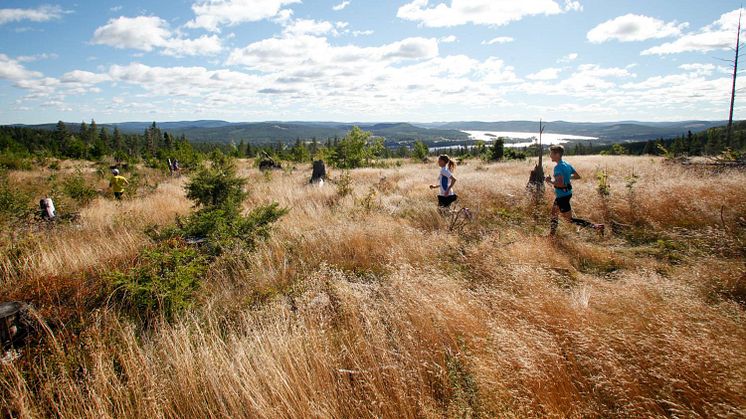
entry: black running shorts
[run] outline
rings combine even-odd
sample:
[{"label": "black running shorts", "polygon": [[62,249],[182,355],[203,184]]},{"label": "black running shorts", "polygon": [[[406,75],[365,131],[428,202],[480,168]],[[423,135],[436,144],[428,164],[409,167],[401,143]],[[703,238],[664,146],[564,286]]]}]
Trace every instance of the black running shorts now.
[{"label": "black running shorts", "polygon": [[554,205],[558,206],[560,210],[560,212],[564,213],[568,212],[572,210],[570,202],[572,195],[567,195],[569,196],[555,198]]},{"label": "black running shorts", "polygon": [[448,196],[443,196],[439,195],[438,198],[438,205],[441,207],[448,207],[454,202],[457,200],[457,195],[453,194]]}]

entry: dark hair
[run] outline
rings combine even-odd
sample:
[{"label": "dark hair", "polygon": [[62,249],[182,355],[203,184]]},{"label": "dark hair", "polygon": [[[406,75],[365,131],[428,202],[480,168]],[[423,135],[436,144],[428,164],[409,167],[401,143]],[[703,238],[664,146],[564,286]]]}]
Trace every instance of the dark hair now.
[{"label": "dark hair", "polygon": [[440,155],[438,159],[444,161],[447,165],[449,171],[454,171],[456,167],[456,163],[449,156],[444,154],[445,155]]},{"label": "dark hair", "polygon": [[563,146],[559,144],[554,144],[556,145],[551,145],[549,148],[550,152],[556,152],[560,154],[560,156],[563,156],[565,151]]}]

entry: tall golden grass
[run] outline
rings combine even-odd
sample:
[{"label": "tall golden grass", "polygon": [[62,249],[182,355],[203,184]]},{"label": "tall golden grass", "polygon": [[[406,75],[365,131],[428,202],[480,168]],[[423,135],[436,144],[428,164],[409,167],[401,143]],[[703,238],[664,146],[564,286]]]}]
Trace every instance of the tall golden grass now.
[{"label": "tall golden grass", "polygon": [[[27,356],[0,365],[0,406],[6,415],[25,417],[522,417],[740,417],[746,415],[746,301],[746,280],[739,217],[746,215],[746,174],[740,171],[716,173],[635,157],[584,157],[569,159],[585,179],[574,183],[576,213],[599,221],[605,204],[614,220],[632,226],[630,231],[604,239],[563,224],[557,241],[546,238],[549,191],[537,221],[525,185],[532,162],[486,164],[472,161],[456,170],[459,204],[471,208],[476,218],[462,231],[452,233],[434,208],[435,198],[427,187],[438,173],[435,166],[406,163],[397,168],[352,170],[352,196],[338,197],[333,181],[320,188],[306,184],[310,167],[263,176],[244,163],[241,172],[250,179],[247,208],[274,200],[292,210],[278,222],[271,238],[249,254],[225,254],[212,265],[195,309],[174,322],[143,330],[106,306],[81,314],[74,326],[47,331],[43,348],[27,348]],[[31,251],[27,268],[13,286],[46,287],[45,276],[65,277],[65,272],[102,271],[122,263],[148,242],[143,230],[150,224],[164,224],[190,209],[178,182],[165,182],[152,194],[117,207],[111,201],[97,200],[81,213],[81,227],[59,230],[60,242]],[[604,200],[595,191],[594,173],[601,168],[609,170],[612,195]],[[629,196],[625,178],[633,172],[639,177]],[[5,282],[1,293],[17,296]]]}]

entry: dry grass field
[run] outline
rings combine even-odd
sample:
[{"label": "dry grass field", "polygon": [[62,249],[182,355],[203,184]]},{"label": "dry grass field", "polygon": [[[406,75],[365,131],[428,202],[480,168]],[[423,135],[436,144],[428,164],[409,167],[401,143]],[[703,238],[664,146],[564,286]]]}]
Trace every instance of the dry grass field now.
[{"label": "dry grass field", "polygon": [[[305,417],[333,418],[540,417],[745,417],[746,409],[746,172],[679,166],[647,157],[568,157],[584,179],[574,182],[573,208],[579,216],[624,227],[603,237],[561,222],[557,239],[547,238],[550,190],[537,208],[525,188],[532,161],[486,164],[472,159],[456,169],[458,205],[471,208],[474,218],[459,228],[449,229],[449,220],[437,212],[434,193],[426,187],[437,177],[437,166],[406,162],[383,169],[351,170],[351,192],[344,197],[334,180],[321,187],[309,186],[310,164],[262,175],[249,161],[241,161],[239,174],[249,180],[246,210],[275,201],[290,211],[274,226],[271,236],[250,253],[225,252],[209,266],[191,309],[176,319],[143,326],[122,314],[107,292],[107,272],[132,265],[140,250],[153,244],[147,232],[164,227],[193,209],[183,190],[184,181],[144,171],[152,186],[120,204],[101,196],[81,207],[79,221],[41,229],[24,229],[0,255],[0,299],[29,301],[44,325],[35,344],[21,350],[19,359],[0,361],[0,409],[7,417]],[[12,172],[8,178],[20,188],[41,188],[48,173]],[[596,172],[607,170],[611,194],[605,198],[597,193]],[[89,173],[89,180],[101,188],[107,183]],[[332,179],[341,180],[343,172],[331,170]]]}]

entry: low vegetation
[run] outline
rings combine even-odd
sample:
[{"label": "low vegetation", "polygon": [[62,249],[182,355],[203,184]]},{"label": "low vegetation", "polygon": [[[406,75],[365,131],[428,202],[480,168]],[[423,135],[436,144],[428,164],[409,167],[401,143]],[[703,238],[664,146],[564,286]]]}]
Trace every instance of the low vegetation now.
[{"label": "low vegetation", "polygon": [[[746,265],[745,173],[737,169],[686,167],[650,157],[575,157],[570,160],[585,179],[575,182],[573,205],[579,215],[615,226],[605,238],[561,223],[557,240],[547,239],[550,191],[538,208],[524,186],[536,159],[496,162],[471,158],[457,168],[459,207],[470,207],[473,217],[459,229],[449,229],[449,218],[438,213],[429,185],[437,174],[436,164],[402,160],[379,167],[330,169],[326,186],[309,185],[310,164],[264,175],[251,162],[215,154],[186,177],[166,177],[161,169],[133,164],[143,186],[119,204],[106,196],[94,163],[62,161],[58,169],[10,170],[0,176],[0,200],[13,201],[3,212],[0,299],[29,301],[43,328],[0,365],[0,410],[9,417],[524,417],[737,417],[746,415]],[[14,223],[49,187],[50,174],[61,187],[60,210],[74,207],[79,219],[55,224]],[[79,200],[63,190],[78,179],[97,192],[91,199]]]}]

